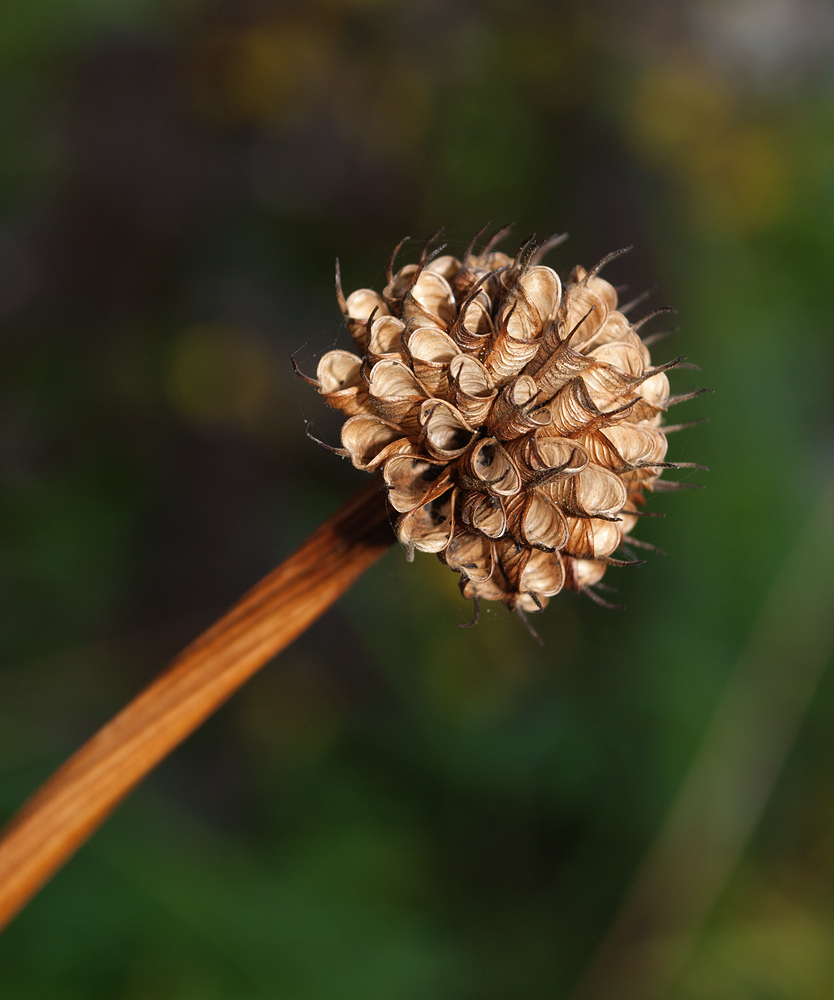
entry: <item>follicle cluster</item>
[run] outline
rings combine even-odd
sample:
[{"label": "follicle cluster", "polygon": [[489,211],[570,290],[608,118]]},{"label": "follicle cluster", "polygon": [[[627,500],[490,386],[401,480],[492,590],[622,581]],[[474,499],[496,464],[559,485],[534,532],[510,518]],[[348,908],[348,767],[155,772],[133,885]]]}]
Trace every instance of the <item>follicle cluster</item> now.
[{"label": "follicle cluster", "polygon": [[615,253],[589,270],[576,266],[565,282],[541,260],[557,240],[525,244],[513,258],[495,249],[495,239],[479,250],[474,242],[459,259],[424,246],[417,261],[395,269],[398,246],[388,264],[386,287],[380,292],[362,288],[345,296],[337,279],[338,300],[354,343],[354,351],[331,350],[322,357],[313,383],[328,404],[346,414],[339,451],[361,470],[382,473],[399,540],[411,559],[415,550],[433,553],[460,576],[461,591],[469,599],[499,601],[522,614],[540,610],[563,589],[582,591],[602,602],[595,590],[610,565],[636,562],[630,549],[615,557],[625,544],[649,547],[631,537],[650,493],[683,486],[659,479],[664,469],[688,464],[667,462],[667,408],[698,393],[671,396],[666,372],[684,359],[653,366],[648,348],[652,338],[640,336],[645,319],[632,323],[613,286],[599,274]]}]

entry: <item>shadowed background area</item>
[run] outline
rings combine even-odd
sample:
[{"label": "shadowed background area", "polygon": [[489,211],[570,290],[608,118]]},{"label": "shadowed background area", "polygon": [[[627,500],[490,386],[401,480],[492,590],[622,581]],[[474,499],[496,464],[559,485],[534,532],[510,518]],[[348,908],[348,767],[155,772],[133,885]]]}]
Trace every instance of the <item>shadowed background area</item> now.
[{"label": "shadowed background area", "polygon": [[683,353],[706,370],[673,373],[673,391],[717,390],[675,410],[675,420],[711,419],[672,438],[670,458],[706,462],[713,472],[668,473],[708,489],[654,498],[637,535],[670,554],[607,575],[627,610],[611,613],[574,594],[559,595],[536,621],[543,649],[499,606],[462,631],[472,612],[436,558],[391,551],[344,600],[163,764],[0,938],[0,996],[57,1000],[494,1000],[576,996],[684,1000],[824,1000],[834,992],[834,684],[829,674],[834,525],[830,497],[834,348],[830,312],[834,239],[834,14],[824,0],[452,4],[332,0],[295,4],[258,0],[5,0],[0,17],[0,469],[0,820],[179,650],[365,481],[363,475],[308,440],[305,430],[336,444],[340,419],[291,371],[290,352],[309,375],[326,349],[350,346],[333,293],[333,258],[340,256],[345,288],[382,287],[386,257],[404,234],[425,238],[443,224],[452,254],[483,224],[516,223],[507,250],[532,234],[571,233],[546,261],[562,273],[634,243],[605,273],[630,296],[657,285],[645,308],[674,303],[682,329],[652,350],[659,363]]}]

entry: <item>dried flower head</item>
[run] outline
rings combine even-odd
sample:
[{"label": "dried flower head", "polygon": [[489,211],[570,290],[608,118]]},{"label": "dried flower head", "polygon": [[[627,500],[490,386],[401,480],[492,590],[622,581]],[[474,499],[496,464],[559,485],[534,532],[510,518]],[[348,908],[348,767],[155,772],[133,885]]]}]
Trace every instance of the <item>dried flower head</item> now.
[{"label": "dried flower head", "polygon": [[682,485],[658,481],[663,468],[680,467],[665,461],[667,446],[663,417],[669,405],[693,396],[671,397],[666,371],[684,359],[653,367],[640,329],[645,320],[631,324],[613,286],[598,273],[615,253],[588,271],[577,265],[564,286],[557,273],[539,261],[559,239],[524,245],[514,259],[493,249],[500,233],[476,253],[474,240],[461,260],[424,247],[418,262],[393,270],[400,244],[392,255],[382,293],[362,288],[344,297],[337,271],[337,293],[356,351],[332,350],[322,357],[313,383],[329,405],[346,413],[340,452],[361,470],[382,471],[399,538],[411,560],[415,549],[433,553],[460,575],[463,595],[478,599],[500,600],[517,612],[541,610],[562,588],[593,594],[607,567],[638,561],[612,558],[638,521],[648,492]]}]

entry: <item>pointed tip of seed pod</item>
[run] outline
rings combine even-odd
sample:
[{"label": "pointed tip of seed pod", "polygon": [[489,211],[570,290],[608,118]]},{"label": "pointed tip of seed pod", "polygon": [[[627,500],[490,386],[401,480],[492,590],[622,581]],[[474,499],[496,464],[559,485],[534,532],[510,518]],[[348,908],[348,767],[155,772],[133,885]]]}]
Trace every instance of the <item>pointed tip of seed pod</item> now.
[{"label": "pointed tip of seed pod", "polygon": [[680,332],[680,326],[675,326],[652,334],[641,337],[644,346],[648,348],[652,346],[659,341],[673,334]]},{"label": "pointed tip of seed pod", "polygon": [[539,264],[549,251],[564,243],[568,238],[569,234],[566,232],[560,234],[556,234],[543,241],[535,251],[531,254],[530,262],[533,266]]},{"label": "pointed tip of seed pod", "polygon": [[605,256],[595,265],[590,269],[583,280],[586,282],[591,278],[597,276],[602,269],[609,263],[618,258],[630,252],[634,249],[634,244],[626,247],[613,251]]},{"label": "pointed tip of seed pod", "polygon": [[388,260],[386,267],[386,272],[387,282],[390,286],[393,280],[393,271],[396,258],[402,248],[411,238],[410,236],[404,236],[394,248]]},{"label": "pointed tip of seed pod", "polygon": [[638,305],[647,300],[650,296],[656,292],[659,286],[655,284],[636,296],[625,304],[618,306],[618,310],[621,314],[626,315]]},{"label": "pointed tip of seed pod", "polygon": [[464,628],[470,628],[478,625],[480,613],[480,597],[476,594],[474,597],[474,611],[473,618],[468,622],[459,624],[459,627]]},{"label": "pointed tip of seed pod", "polygon": [[663,479],[653,482],[651,487],[654,492],[676,492],[690,490],[704,489],[706,485],[695,483],[686,483],[674,481],[662,480]]},{"label": "pointed tip of seed pod", "polygon": [[628,539],[621,544],[621,550],[633,558],[637,558],[634,552],[632,551],[635,547],[649,551],[654,554],[666,557],[669,554],[664,550],[652,544],[629,536]]},{"label": "pointed tip of seed pod", "polygon": [[696,420],[670,425],[662,425],[661,429],[664,434],[665,435],[696,426],[708,422],[710,418],[708,417],[704,417]]},{"label": "pointed tip of seed pod", "polygon": [[646,560],[637,558],[625,560],[618,559],[607,556],[599,557],[599,561],[604,562],[606,566],[622,567],[642,565],[646,564]]},{"label": "pointed tip of seed pod", "polygon": [[520,618],[530,635],[540,646],[544,646],[544,641],[531,624],[526,614],[519,604],[514,609],[516,615]]},{"label": "pointed tip of seed pod", "polygon": [[[497,230],[488,238],[484,248],[484,253],[491,250],[510,234],[515,225],[515,222],[510,222]],[[483,228],[486,229],[489,223]]]},{"label": "pointed tip of seed pod", "polygon": [[337,256],[335,259],[335,282],[337,301],[344,316],[347,317],[347,312],[348,312],[346,300],[343,291],[340,268],[340,261]]},{"label": "pointed tip of seed pod", "polygon": [[580,592],[587,596],[598,605],[608,610],[620,611],[625,610],[625,605],[617,604],[606,601],[589,586],[580,587]]},{"label": "pointed tip of seed pod", "polygon": [[[423,260],[423,264],[426,265],[436,258],[447,248],[448,244],[443,243],[427,252]],[[435,237],[435,236],[431,237],[432,241]],[[437,232],[443,232],[441,230]]]},{"label": "pointed tip of seed pod", "polygon": [[344,458],[349,456],[347,449],[334,447],[328,444],[315,436],[311,431],[312,422],[305,419],[305,433],[308,438],[315,443],[332,453],[340,457]]},{"label": "pointed tip of seed pod", "polygon": [[693,399],[704,394],[711,394],[716,391],[711,388],[701,388],[690,392],[668,397],[666,404],[667,408]]},{"label": "pointed tip of seed pod", "polygon": [[296,362],[293,354],[291,352],[289,356],[295,374],[309,384],[317,387],[319,383],[316,379],[310,377],[303,373]]},{"label": "pointed tip of seed pod", "polygon": [[678,311],[675,307],[668,305],[664,305],[654,310],[636,321],[633,325],[634,330],[638,331],[646,324],[658,316],[668,314],[677,315]]},{"label": "pointed tip of seed pod", "polygon": [[678,462],[674,464],[675,468],[683,469],[684,468],[695,468],[699,469],[703,471],[710,472],[710,468],[700,463],[694,462]]}]

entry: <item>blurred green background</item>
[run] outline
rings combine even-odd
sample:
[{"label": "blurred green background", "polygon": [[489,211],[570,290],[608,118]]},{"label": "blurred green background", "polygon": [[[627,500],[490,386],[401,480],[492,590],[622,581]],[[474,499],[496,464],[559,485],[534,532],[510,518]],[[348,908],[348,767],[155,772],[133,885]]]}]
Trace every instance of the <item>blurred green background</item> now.
[{"label": "blurred green background", "polygon": [[[484,223],[516,222],[513,240],[567,230],[572,238],[547,260],[562,273],[635,243],[605,276],[678,307],[681,331],[654,349],[659,362],[683,353],[705,370],[676,373],[672,391],[715,388],[674,415],[711,421],[674,437],[670,457],[706,462],[713,472],[684,474],[706,491],[657,497],[639,535],[670,553],[639,568],[608,571],[627,610],[613,613],[566,593],[535,619],[543,649],[497,606],[472,630],[453,575],[428,555],[409,565],[395,548],[328,614],[157,770],[0,938],[0,997],[60,1000],[497,1000],[571,996],[591,965],[598,971],[587,996],[716,1000],[826,1000],[834,994],[834,687],[829,673],[834,518],[822,499],[832,474],[834,199],[834,13],[825,0],[421,3],[380,0],[5,0],[0,11],[0,469],[0,820],[10,815],[39,782],[188,642],[365,481],[362,475],[306,439],[304,421],[333,441],[340,421],[290,370],[290,351],[308,373],[325,349],[349,345],[333,293],[333,258],[339,255],[346,287],[381,286],[388,252],[403,235],[425,236],[444,224],[453,253]],[[648,942],[674,937],[681,948],[659,980],[641,960],[634,942],[599,951],[675,800],[699,821],[668,848],[672,873],[713,871],[712,891],[661,877],[650,894]],[[730,713],[726,740],[705,755],[716,783],[679,792],[740,662],[763,705],[744,697]],[[743,834],[714,840],[732,804]]]}]

